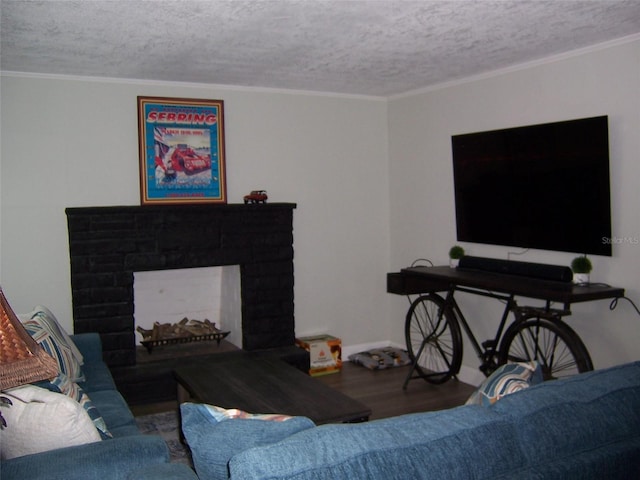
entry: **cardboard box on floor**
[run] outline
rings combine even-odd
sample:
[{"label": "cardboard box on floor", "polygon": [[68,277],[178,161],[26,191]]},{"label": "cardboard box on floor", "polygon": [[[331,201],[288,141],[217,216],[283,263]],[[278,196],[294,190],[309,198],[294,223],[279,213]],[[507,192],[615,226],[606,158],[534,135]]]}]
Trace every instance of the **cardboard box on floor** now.
[{"label": "cardboard box on floor", "polygon": [[309,373],[312,377],[340,372],[342,366],[341,351],[341,339],[330,335],[317,335],[306,337],[296,338],[296,344],[300,347],[308,351],[310,355],[310,368]]}]

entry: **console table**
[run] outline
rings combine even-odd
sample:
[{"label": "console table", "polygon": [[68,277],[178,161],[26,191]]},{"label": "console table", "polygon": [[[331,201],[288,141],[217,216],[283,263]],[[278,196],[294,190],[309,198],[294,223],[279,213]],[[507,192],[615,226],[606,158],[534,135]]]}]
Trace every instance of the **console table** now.
[{"label": "console table", "polygon": [[[422,378],[431,383],[442,383],[458,374],[462,361],[462,332],[466,333],[481,362],[480,369],[487,376],[503,363],[536,361],[541,365],[545,379],[556,378],[594,369],[586,345],[561,317],[571,314],[570,305],[574,303],[624,297],[624,289],[600,284],[584,285],[461,268],[416,266],[387,274],[387,291],[394,294],[419,295],[412,303],[405,320],[405,335],[407,346],[413,365],[403,389],[411,378]],[[505,303],[504,312],[494,338],[479,343],[454,297],[456,292],[470,293],[500,300]],[[516,296],[545,300],[545,307],[519,306],[515,300]],[[511,313],[515,314],[513,322],[507,325],[507,319]],[[563,308],[553,308],[554,303],[561,303]],[[438,292],[446,292],[444,299]]]},{"label": "console table", "polygon": [[447,291],[453,286],[466,287],[505,293],[552,302],[561,302],[568,310],[569,304],[624,296],[624,289],[597,284],[585,286],[570,283],[544,280],[521,276],[462,269],[445,266],[432,267],[422,266],[403,268],[400,272],[387,274],[387,289],[388,293],[407,295],[412,294]]}]

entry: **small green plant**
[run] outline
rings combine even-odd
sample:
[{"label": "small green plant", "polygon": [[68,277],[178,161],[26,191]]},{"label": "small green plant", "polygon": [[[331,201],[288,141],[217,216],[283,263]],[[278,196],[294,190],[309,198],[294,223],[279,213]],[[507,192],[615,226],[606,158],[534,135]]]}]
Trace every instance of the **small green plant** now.
[{"label": "small green plant", "polygon": [[450,259],[460,259],[464,256],[465,252],[463,248],[458,245],[454,245],[449,251],[449,255]]},{"label": "small green plant", "polygon": [[571,268],[574,273],[581,274],[589,274],[592,269],[592,265],[589,259],[585,256],[580,256],[573,259],[571,263]]}]

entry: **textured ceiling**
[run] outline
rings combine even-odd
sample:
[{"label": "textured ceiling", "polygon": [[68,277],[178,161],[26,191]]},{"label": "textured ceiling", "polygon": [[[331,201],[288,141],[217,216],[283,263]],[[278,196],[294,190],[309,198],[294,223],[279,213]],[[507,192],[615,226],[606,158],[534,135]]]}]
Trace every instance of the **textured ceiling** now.
[{"label": "textured ceiling", "polygon": [[226,1],[166,0],[52,1],[1,0],[0,68],[4,71],[89,76],[263,87],[381,96],[397,94],[508,67],[640,33],[640,0],[355,0],[244,0]]}]

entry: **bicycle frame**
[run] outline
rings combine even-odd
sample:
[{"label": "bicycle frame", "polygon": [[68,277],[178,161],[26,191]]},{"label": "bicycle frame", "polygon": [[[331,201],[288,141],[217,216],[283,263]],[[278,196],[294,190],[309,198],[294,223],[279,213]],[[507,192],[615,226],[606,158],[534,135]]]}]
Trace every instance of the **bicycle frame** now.
[{"label": "bicycle frame", "polygon": [[[449,308],[463,328],[470,342],[478,357],[482,362],[479,368],[485,375],[489,375],[497,366],[496,356],[498,352],[497,348],[505,328],[509,314],[513,311],[515,313],[518,306],[514,294],[498,294],[490,292],[452,285],[445,298],[445,308]],[[470,293],[496,299],[506,302],[506,304],[494,339],[485,340],[481,346],[470,327],[467,320],[454,297],[455,292]]]}]

